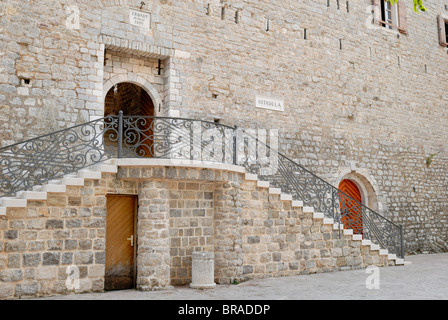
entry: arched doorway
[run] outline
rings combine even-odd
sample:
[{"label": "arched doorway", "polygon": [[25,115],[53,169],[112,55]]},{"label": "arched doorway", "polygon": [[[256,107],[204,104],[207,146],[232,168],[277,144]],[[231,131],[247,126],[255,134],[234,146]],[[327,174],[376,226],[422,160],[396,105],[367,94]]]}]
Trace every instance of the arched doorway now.
[{"label": "arched doorway", "polygon": [[343,192],[340,196],[340,203],[341,209],[343,216],[342,221],[346,229],[353,229],[354,234],[363,234],[363,218],[362,213],[363,211],[360,205],[362,202],[361,192],[355,182],[351,180],[346,179],[342,180],[339,186],[339,190]]},{"label": "arched doorway", "polygon": [[148,116],[152,117],[155,113],[153,101],[147,92],[141,87],[135,84],[124,82],[116,85],[109,90],[106,96],[105,103],[105,116],[112,115],[118,115],[119,111],[122,110],[125,116]]},{"label": "arched doorway", "polygon": [[[153,125],[155,113],[154,103],[149,94],[141,87],[133,83],[123,82],[115,85],[109,90],[105,98],[105,117],[112,115],[117,116],[121,110],[125,118],[123,133],[123,148],[124,156],[136,157],[153,157],[154,141]],[[113,147],[114,143],[105,137],[106,146]]]}]

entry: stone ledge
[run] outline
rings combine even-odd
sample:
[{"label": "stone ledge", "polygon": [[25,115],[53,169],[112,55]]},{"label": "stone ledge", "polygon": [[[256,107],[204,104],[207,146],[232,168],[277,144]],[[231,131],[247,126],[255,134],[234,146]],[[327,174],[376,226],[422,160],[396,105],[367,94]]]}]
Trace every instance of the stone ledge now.
[{"label": "stone ledge", "polygon": [[247,173],[244,167],[234,165],[201,161],[178,159],[117,159],[110,162],[119,167],[176,167],[189,168],[208,169],[226,171],[234,172],[239,173]]}]

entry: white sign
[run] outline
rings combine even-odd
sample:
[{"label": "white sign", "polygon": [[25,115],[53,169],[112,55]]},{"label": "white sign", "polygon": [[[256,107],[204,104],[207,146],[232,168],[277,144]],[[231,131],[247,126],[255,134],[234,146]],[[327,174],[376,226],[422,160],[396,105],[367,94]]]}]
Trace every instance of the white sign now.
[{"label": "white sign", "polygon": [[284,100],[275,99],[261,96],[256,96],[256,107],[270,110],[279,111],[284,111]]},{"label": "white sign", "polygon": [[131,10],[130,13],[130,24],[136,26],[141,27],[145,29],[150,29],[150,14],[145,12]]}]

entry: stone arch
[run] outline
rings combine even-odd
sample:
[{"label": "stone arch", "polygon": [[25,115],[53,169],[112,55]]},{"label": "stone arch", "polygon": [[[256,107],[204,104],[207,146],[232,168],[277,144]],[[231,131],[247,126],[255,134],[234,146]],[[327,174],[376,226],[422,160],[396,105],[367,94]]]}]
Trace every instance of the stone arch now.
[{"label": "stone arch", "polygon": [[382,204],[379,200],[378,186],[375,180],[364,170],[359,169],[357,170],[352,170],[348,169],[341,171],[338,178],[335,182],[335,186],[338,187],[343,180],[349,180],[353,182],[358,188],[361,194],[362,204],[379,213],[382,211]]},{"label": "stone arch", "polygon": [[151,98],[154,104],[154,108],[155,116],[159,115],[158,114],[159,110],[161,110],[163,105],[163,101],[160,95],[155,87],[150,82],[143,78],[133,73],[123,74],[117,75],[108,80],[104,82],[103,89],[103,101],[105,101],[107,93],[116,85],[120,83],[131,83],[139,86],[143,88],[148,94]]}]

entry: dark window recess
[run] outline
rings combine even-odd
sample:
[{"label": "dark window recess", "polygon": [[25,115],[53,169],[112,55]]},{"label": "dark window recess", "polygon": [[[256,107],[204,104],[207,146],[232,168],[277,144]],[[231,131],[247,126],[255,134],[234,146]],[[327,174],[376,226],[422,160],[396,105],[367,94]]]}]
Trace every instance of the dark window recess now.
[{"label": "dark window recess", "polygon": [[445,30],[445,42],[448,43],[448,21],[446,20],[444,20]]},{"label": "dark window recess", "polygon": [[381,20],[383,21],[387,20],[386,19],[385,5],[384,1],[381,1]]},{"label": "dark window recess", "polygon": [[21,80],[21,84],[24,85],[30,86],[29,85],[31,84],[31,80],[26,78],[22,78]]}]

